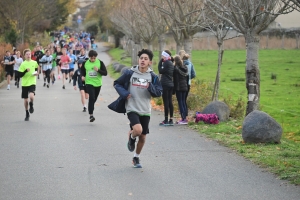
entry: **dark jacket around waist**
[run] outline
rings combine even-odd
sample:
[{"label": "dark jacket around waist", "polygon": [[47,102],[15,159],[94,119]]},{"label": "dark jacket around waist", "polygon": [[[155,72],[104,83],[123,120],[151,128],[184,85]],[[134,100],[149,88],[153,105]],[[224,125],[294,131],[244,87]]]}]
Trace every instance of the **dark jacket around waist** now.
[{"label": "dark jacket around waist", "polygon": [[[117,92],[123,99],[127,99],[128,95],[130,94],[128,90],[129,84],[130,79],[133,73],[134,73],[131,69],[127,69],[117,80],[115,80],[113,84]],[[162,87],[157,75],[155,73],[151,72],[152,83],[149,83],[149,87],[147,89],[153,98],[154,97],[160,97],[162,94]]]},{"label": "dark jacket around waist", "polygon": [[177,91],[188,91],[188,70],[186,66],[185,65],[182,67],[175,66],[174,69],[174,90]]},{"label": "dark jacket around waist", "polygon": [[76,86],[76,81],[78,81],[78,87],[82,87],[85,86],[85,82],[83,81],[82,80],[81,70],[80,68],[78,69],[74,72],[72,79],[73,77],[73,86]]},{"label": "dark jacket around waist", "polygon": [[158,70],[161,75],[161,79],[160,80],[162,87],[174,87],[173,78],[174,66],[172,62],[173,61],[168,60],[163,62],[162,60],[161,60],[158,65]]}]

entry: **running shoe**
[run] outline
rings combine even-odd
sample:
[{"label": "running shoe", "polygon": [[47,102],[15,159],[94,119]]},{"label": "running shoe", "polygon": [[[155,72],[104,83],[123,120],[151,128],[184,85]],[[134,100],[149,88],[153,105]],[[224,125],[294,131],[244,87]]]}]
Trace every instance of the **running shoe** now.
[{"label": "running shoe", "polygon": [[163,120],[165,121],[163,121],[160,123],[158,124],[161,126],[168,126],[169,125],[167,121]]},{"label": "running shoe", "polygon": [[17,86],[17,82],[15,82],[15,86]]},{"label": "running shoe", "polygon": [[65,89],[65,86],[63,85],[62,89]]},{"label": "running shoe", "polygon": [[29,113],[26,113],[25,121],[29,121],[29,117],[30,117]]},{"label": "running shoe", "polygon": [[90,122],[96,121],[95,120],[94,116],[90,116]]},{"label": "running shoe", "polygon": [[177,123],[180,125],[187,125],[188,123],[189,122],[185,119],[186,120],[181,120]]},{"label": "running shoe", "polygon": [[134,151],[135,147],[135,145],[136,139],[132,139],[131,136],[131,132],[129,135],[129,139],[127,145],[129,151],[132,152]]},{"label": "running shoe", "polygon": [[142,168],[142,165],[140,164],[139,157],[133,157],[132,164],[133,162],[134,168]]},{"label": "running shoe", "polygon": [[71,79],[69,79],[69,83],[71,83]]},{"label": "running shoe", "polygon": [[7,90],[10,90],[10,85],[7,85]]},{"label": "running shoe", "polygon": [[47,88],[49,88],[49,84],[47,84]]},{"label": "running shoe", "polygon": [[19,82],[17,82],[17,88],[19,88]]},{"label": "running shoe", "polygon": [[46,85],[46,83],[44,83],[43,86],[44,88]]},{"label": "running shoe", "polygon": [[34,112],[33,103],[32,102],[29,102],[29,107],[30,105],[29,112],[32,113]]},{"label": "running shoe", "polygon": [[83,112],[86,112],[86,107],[84,107],[83,110]]},{"label": "running shoe", "polygon": [[174,126],[173,120],[169,120],[168,125],[170,126]]}]

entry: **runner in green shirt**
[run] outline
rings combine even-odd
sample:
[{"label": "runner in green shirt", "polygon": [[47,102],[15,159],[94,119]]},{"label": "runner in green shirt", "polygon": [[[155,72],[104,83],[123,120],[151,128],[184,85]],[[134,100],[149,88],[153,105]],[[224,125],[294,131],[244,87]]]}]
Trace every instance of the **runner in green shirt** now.
[{"label": "runner in green shirt", "polygon": [[[20,65],[19,72],[20,77],[22,77],[22,92],[21,96],[24,100],[24,104],[26,113],[25,121],[29,121],[29,117],[30,117],[29,113],[33,113],[34,111],[33,104],[36,86],[36,78],[38,75],[38,64],[35,60],[31,60],[31,50],[29,49],[25,49],[23,53],[25,58],[24,62]],[[28,101],[28,100],[28,95],[30,99],[30,101]],[[28,102],[29,104],[29,111],[28,110]]]},{"label": "runner in green shirt", "polygon": [[89,58],[88,60],[84,62],[81,68],[82,80],[85,81],[87,93],[89,94],[89,98],[88,109],[90,116],[90,122],[93,122],[95,119],[93,115],[94,107],[95,102],[96,102],[101,89],[102,83],[102,76],[106,76],[107,75],[107,71],[105,66],[103,62],[97,58],[98,53],[94,50],[90,50],[88,54]]}]

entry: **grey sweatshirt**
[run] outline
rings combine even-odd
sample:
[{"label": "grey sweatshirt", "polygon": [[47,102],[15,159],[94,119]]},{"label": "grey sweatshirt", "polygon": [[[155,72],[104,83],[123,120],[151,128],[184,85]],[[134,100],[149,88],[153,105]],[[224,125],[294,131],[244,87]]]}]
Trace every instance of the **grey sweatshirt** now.
[{"label": "grey sweatshirt", "polygon": [[151,73],[149,72],[153,71],[149,68],[148,69],[145,73],[140,72],[137,67],[133,67],[130,69],[134,71],[134,72],[131,77],[130,80],[128,91],[130,92],[131,96],[126,102],[126,105],[125,103],[127,113],[131,112],[135,112],[142,116],[150,116],[151,112],[151,105],[150,100],[151,102],[151,96],[147,88],[148,83],[151,83]]}]

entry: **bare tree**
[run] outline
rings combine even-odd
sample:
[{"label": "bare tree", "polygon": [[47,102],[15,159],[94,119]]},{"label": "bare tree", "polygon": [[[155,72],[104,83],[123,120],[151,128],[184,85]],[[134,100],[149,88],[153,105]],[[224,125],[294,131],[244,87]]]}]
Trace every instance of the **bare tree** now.
[{"label": "bare tree", "polygon": [[181,43],[183,41],[184,50],[191,55],[192,47],[192,43],[193,35],[199,31],[200,24],[202,23],[201,19],[201,13],[203,5],[203,0],[156,0],[150,5],[152,6],[160,11],[163,17],[168,16],[170,19],[171,23],[169,24],[173,34],[175,36],[174,38],[177,44],[177,52],[179,52]]},{"label": "bare tree", "polygon": [[58,24],[65,22],[61,18],[57,19],[57,16],[62,16],[66,17],[69,14],[67,10],[62,9],[67,3],[71,2],[67,0],[25,0],[27,1],[21,0],[15,0],[8,2],[4,1],[0,1],[0,16],[2,16],[11,23],[15,25],[16,32],[20,35],[20,42],[23,44],[26,33],[32,33],[34,28],[37,28],[36,25],[44,21],[43,20],[47,21],[55,19],[58,20],[62,20]]},{"label": "bare tree", "polygon": [[[139,44],[140,47],[136,46],[130,49],[134,52],[131,52],[133,63],[132,61],[132,65],[137,64],[137,55],[136,57],[137,52],[142,45],[140,45],[143,41],[147,44],[149,49],[151,50],[153,49],[152,44],[154,39],[158,36],[161,44],[165,43],[163,35],[166,31],[166,25],[164,21],[159,14],[159,11],[149,6],[148,2],[135,0],[126,0],[120,3],[118,7],[114,8],[110,18],[113,23],[116,24],[120,31],[126,34],[129,38],[135,42],[135,45]],[[161,48],[165,45],[160,45]],[[162,49],[159,50],[162,51]]]},{"label": "bare tree", "polygon": [[203,28],[208,31],[209,31],[215,36],[217,40],[218,50],[218,66],[216,76],[213,93],[212,96],[212,101],[218,100],[219,89],[220,85],[220,74],[224,49],[223,47],[225,38],[227,34],[231,27],[227,24],[225,20],[215,15],[214,14],[209,8],[204,8],[203,12],[202,10],[203,16]]},{"label": "bare tree", "polygon": [[288,2],[285,0],[282,1],[285,3],[291,5],[291,3],[295,5],[292,7],[300,12],[300,0],[290,0],[290,2]]},{"label": "bare tree", "polygon": [[275,20],[277,16],[290,12],[294,9],[290,5],[283,3],[282,0],[212,0],[206,1],[208,6],[214,14],[224,20],[232,27],[236,30],[244,35],[246,43],[247,48],[246,63],[246,68],[245,72],[246,78],[246,86],[248,93],[248,101],[246,111],[246,115],[255,110],[259,109],[260,95],[260,73],[258,60],[259,46],[260,37],[259,34],[268,27],[269,24]]}]

